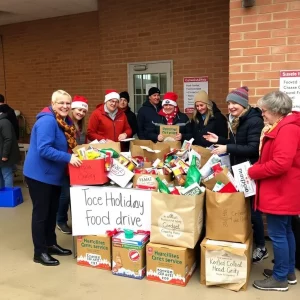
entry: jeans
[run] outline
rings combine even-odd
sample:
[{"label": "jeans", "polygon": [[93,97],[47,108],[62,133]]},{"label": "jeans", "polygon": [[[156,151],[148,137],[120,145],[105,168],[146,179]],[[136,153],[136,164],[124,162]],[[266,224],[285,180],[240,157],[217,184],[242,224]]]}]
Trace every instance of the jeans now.
[{"label": "jeans", "polygon": [[253,205],[254,198],[252,196],[251,203],[251,220],[253,227],[253,235],[255,246],[258,248],[265,248],[264,226],[261,212],[257,210],[255,211],[254,212]]},{"label": "jeans", "polygon": [[68,219],[68,212],[70,204],[70,177],[68,176],[64,176],[63,181],[60,198],[59,199],[59,206],[57,214],[57,224],[60,224],[67,223]]},{"label": "jeans", "polygon": [[272,240],[273,246],[274,255],[275,263],[273,269],[273,276],[276,280],[281,281],[287,280],[287,275],[295,273],[295,254],[296,250],[295,239],[291,224],[292,216],[276,215],[267,214],[268,231],[270,239]]},{"label": "jeans", "polygon": [[6,187],[12,188],[13,186],[13,166],[9,166],[7,167],[0,167],[0,189]]},{"label": "jeans", "polygon": [[34,251],[35,255],[39,255],[46,252],[48,246],[57,245],[56,235],[55,231],[56,221],[56,217],[59,201],[61,190],[62,187],[44,183],[27,177],[25,179],[29,189],[29,193],[33,204],[32,219],[32,236],[34,247]]}]

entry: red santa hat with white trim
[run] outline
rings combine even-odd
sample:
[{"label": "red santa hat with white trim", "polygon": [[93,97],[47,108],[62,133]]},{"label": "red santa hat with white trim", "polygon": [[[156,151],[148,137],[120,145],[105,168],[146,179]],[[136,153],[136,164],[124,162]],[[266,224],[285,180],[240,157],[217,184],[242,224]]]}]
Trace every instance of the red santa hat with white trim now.
[{"label": "red santa hat with white trim", "polygon": [[81,96],[75,95],[72,101],[71,107],[72,109],[76,108],[81,109],[86,109],[88,112],[88,101],[85,97]]},{"label": "red santa hat with white trim", "polygon": [[116,90],[108,89],[110,90],[106,90],[105,93],[105,98],[104,103],[105,103],[110,100],[115,99],[119,100],[118,101],[120,100],[120,96],[118,92]]},{"label": "red santa hat with white trim", "polygon": [[169,92],[165,93],[162,103],[162,107],[163,106],[167,104],[175,106],[177,106],[177,102],[178,96],[176,93],[172,92]]}]

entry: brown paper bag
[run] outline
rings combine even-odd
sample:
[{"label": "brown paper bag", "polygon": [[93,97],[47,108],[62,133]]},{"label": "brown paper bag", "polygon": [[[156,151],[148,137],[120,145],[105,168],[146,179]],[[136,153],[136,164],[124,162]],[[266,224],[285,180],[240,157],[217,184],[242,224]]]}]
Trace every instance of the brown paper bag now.
[{"label": "brown paper bag", "polygon": [[251,233],[245,244],[223,242],[205,239],[201,242],[201,255],[200,278],[200,283],[207,286],[217,286],[234,291],[246,290],[248,285],[252,262],[252,247],[253,239]]},{"label": "brown paper bag", "polygon": [[230,182],[230,180],[227,175],[228,171],[229,172],[227,168],[224,168],[222,172],[218,173],[216,176],[211,179],[202,182],[205,187],[210,190],[212,190],[217,182],[219,181],[226,185],[226,184]]},{"label": "brown paper bag", "polygon": [[109,142],[105,143],[89,144],[85,144],[79,145],[72,149],[73,152],[77,154],[77,150],[83,147],[87,150],[90,146],[97,149],[104,149],[111,148],[120,153],[121,151],[120,143],[118,142]]},{"label": "brown paper bag", "polygon": [[203,209],[205,193],[195,196],[172,195],[155,192],[152,192],[151,209],[151,233],[150,242],[174,246],[178,246],[193,249],[199,239],[203,226]]},{"label": "brown paper bag", "polygon": [[211,150],[205,148],[200,146],[195,145],[193,146],[192,147],[193,151],[194,150],[201,155],[201,167],[203,167],[212,155],[211,152]]},{"label": "brown paper bag", "polygon": [[239,192],[235,193],[223,193],[213,192],[207,189],[206,194],[206,235],[208,239],[234,242],[245,243],[249,236],[252,230],[251,221],[251,216],[250,201],[244,197],[244,194]]}]

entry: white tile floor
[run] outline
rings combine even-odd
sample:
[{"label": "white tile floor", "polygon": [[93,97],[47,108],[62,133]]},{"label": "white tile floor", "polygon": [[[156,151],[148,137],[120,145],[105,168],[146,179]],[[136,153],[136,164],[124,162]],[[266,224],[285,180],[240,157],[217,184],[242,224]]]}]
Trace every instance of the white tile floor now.
[{"label": "white tile floor", "polygon": [[[262,263],[253,267],[249,286],[247,291],[235,292],[225,290],[221,288],[208,288],[199,284],[199,271],[197,269],[187,287],[178,287],[165,284],[149,282],[145,279],[141,281],[115,276],[107,271],[93,269],[76,265],[76,261],[71,257],[60,257],[60,267],[45,267],[32,261],[33,254],[30,229],[31,205],[27,189],[23,188],[23,195],[26,202],[15,208],[0,208],[0,300],[7,300],[70,300],[95,299],[99,300],[118,299],[164,300],[172,297],[172,300],[183,299],[193,300],[237,299],[241,300],[246,299],[256,300],[263,299],[282,300],[283,295],[291,300],[300,299],[300,284],[291,287],[287,293],[258,291],[251,286],[254,279],[263,279],[262,273],[263,268],[272,268],[271,257]],[[64,247],[71,248],[71,237],[58,232],[58,242]],[[300,277],[300,272],[297,272],[298,280]]]}]

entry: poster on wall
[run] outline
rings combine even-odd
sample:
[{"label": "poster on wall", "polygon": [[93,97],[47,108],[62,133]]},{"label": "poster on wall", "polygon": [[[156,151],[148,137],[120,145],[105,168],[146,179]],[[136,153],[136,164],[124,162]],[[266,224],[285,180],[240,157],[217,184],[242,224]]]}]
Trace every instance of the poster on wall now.
[{"label": "poster on wall", "polygon": [[203,76],[201,77],[184,77],[183,81],[184,83],[184,112],[187,113],[193,113],[194,109],[194,95],[201,90],[205,90],[208,94],[208,76]]},{"label": "poster on wall", "polygon": [[293,110],[296,111],[300,111],[300,70],[283,70],[285,71],[280,71],[280,91],[284,92],[292,99],[293,103]]}]

